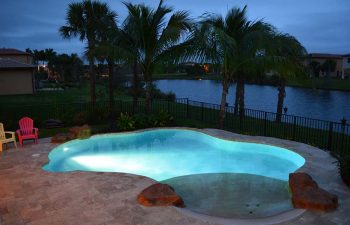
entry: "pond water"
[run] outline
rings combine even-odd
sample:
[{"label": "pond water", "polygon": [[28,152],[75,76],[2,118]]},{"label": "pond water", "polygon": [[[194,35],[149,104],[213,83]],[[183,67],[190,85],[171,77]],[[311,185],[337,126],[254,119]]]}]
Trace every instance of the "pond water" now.
[{"label": "pond water", "polygon": [[[288,108],[287,114],[339,122],[344,117],[350,121],[350,92],[337,91],[319,90],[307,89],[291,87],[286,87],[286,96],[284,106]],[[159,80],[155,82],[158,88],[164,92],[171,92],[175,93],[177,98],[188,98],[191,100],[219,104],[220,102],[222,89],[221,82],[210,80]],[[277,98],[278,92],[276,87],[270,86],[246,84],[245,99],[246,108],[266,111],[275,112],[277,105]],[[235,95],[235,85],[232,85],[229,90],[229,94],[227,99],[228,105],[233,106]]]}]

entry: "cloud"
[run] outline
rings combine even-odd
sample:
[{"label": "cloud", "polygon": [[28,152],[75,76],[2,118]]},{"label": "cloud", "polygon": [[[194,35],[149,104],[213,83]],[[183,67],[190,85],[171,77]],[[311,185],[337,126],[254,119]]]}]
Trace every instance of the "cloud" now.
[{"label": "cloud", "polygon": [[[251,20],[264,18],[264,20],[272,24],[282,31],[289,33],[297,37],[307,49],[310,52],[350,53],[350,16],[350,5],[348,0],[310,0],[306,1],[300,0],[266,0],[262,1],[250,0],[191,0],[187,1],[171,0],[167,0],[166,4],[173,7],[177,10],[187,10],[191,12],[192,17],[197,17],[206,12],[211,12],[225,14],[228,9],[235,6],[242,7],[248,4],[248,15]],[[59,27],[64,25],[66,11],[70,0],[51,1],[41,0],[1,0],[0,15],[0,47],[5,47],[23,49],[28,47],[37,49],[52,48],[59,52],[65,52],[69,53],[76,52],[80,54],[84,51],[84,45],[76,39],[74,40],[63,40],[60,36],[58,32]],[[127,12],[121,1],[110,0],[106,0],[110,7],[119,14],[119,22],[126,18]],[[133,0],[132,3],[143,3],[154,6],[158,5],[158,1],[150,0]]]}]

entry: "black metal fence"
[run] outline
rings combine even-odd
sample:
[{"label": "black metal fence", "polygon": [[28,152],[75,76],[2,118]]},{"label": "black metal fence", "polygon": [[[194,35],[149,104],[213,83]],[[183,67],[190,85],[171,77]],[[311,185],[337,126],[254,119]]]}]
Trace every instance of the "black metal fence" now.
[{"label": "black metal fence", "polygon": [[[227,107],[224,128],[226,130],[244,134],[274,137],[291,140],[308,144],[336,153],[340,153],[344,151],[349,151],[350,145],[350,125],[346,124],[296,116],[283,114],[281,116],[281,121],[277,121],[277,113],[249,109],[245,109],[243,115],[235,114],[234,107]],[[106,124],[109,118],[110,112],[108,102],[98,102],[93,112],[89,102],[69,103],[71,104],[60,103],[35,105],[9,106],[0,110],[0,122],[3,122],[8,129],[16,129],[18,121],[22,116],[28,116],[34,119],[37,127],[45,127],[45,121],[49,119],[57,119],[61,120],[68,126],[75,125],[77,120],[81,120],[83,116],[96,124]],[[166,111],[173,115],[179,126],[188,125],[191,120],[195,126],[213,128],[217,128],[219,117],[220,105],[194,101],[184,98],[175,101],[157,100],[153,100],[151,109],[154,113],[161,110]],[[114,103],[113,113],[127,112],[128,114],[145,113],[145,102],[142,100],[138,101],[137,106],[133,104],[132,100],[119,100]]]}]

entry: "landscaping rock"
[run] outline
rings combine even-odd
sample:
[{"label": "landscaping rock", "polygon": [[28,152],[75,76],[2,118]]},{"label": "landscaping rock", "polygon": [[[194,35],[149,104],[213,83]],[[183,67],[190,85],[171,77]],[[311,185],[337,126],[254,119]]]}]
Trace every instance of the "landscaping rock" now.
[{"label": "landscaping rock", "polygon": [[60,133],[58,134],[57,134],[51,138],[51,143],[63,143],[71,140],[75,138],[74,134],[70,133]]},{"label": "landscaping rock", "polygon": [[88,125],[84,125],[82,126],[78,126],[70,128],[69,131],[73,134],[75,138],[87,138],[91,136],[91,129]]},{"label": "landscaping rock", "polygon": [[330,193],[318,187],[317,183],[311,178],[311,176],[305,173],[293,173],[289,175],[289,184],[292,194],[292,201],[294,208],[300,208],[318,211],[326,212],[335,210],[338,206],[338,200],[337,196]]},{"label": "landscaping rock", "polygon": [[185,207],[182,198],[176,194],[176,193],[172,187],[166,184],[156,183],[143,190],[138,196],[137,199],[139,203],[145,206],[170,206]]}]

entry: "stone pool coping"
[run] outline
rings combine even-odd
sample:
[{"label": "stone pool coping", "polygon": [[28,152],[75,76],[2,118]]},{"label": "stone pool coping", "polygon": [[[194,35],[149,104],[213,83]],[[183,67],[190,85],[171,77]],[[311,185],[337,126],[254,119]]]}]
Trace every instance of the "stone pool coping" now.
[{"label": "stone pool coping", "polygon": [[[52,173],[41,170],[41,166],[48,162],[48,153],[58,144],[51,144],[48,139],[40,139],[38,145],[25,145],[25,148],[15,151],[11,149],[4,152],[0,157],[0,224],[94,224],[115,224],[126,225],[147,224],[151,225],[162,224],[176,225],[189,224],[217,224],[221,221],[213,221],[207,218],[201,218],[181,212],[174,207],[145,207],[138,205],[136,198],[137,194],[155,181],[149,178],[130,174],[114,173],[80,172]],[[335,159],[326,152],[305,144],[275,138],[240,135],[225,131],[213,129],[173,128],[162,128],[165,129],[187,129],[202,132],[223,139],[259,143],[273,145],[289,149],[298,153],[306,159],[306,164],[299,170],[307,172],[318,182],[321,187],[339,196],[339,208],[334,212],[323,214],[308,211],[289,221],[284,222],[275,220],[275,224],[288,225],[295,224],[299,225],[314,224],[350,224],[348,213],[350,209],[350,192],[339,177]],[[237,221],[230,221],[223,224],[244,224]],[[135,131],[140,132],[153,129]]]}]

